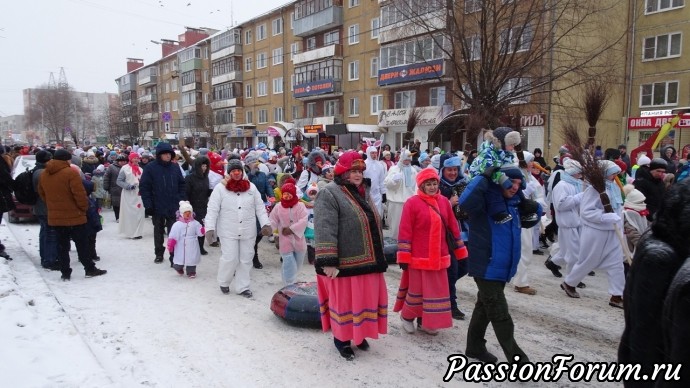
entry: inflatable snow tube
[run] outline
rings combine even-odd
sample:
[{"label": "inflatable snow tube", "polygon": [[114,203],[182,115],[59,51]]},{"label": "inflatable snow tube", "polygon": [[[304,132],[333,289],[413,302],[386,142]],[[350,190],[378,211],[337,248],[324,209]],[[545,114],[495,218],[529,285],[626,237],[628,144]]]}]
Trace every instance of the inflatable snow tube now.
[{"label": "inflatable snow tube", "polygon": [[389,237],[384,237],[384,245],[383,252],[384,250],[384,255],[388,264],[396,264],[397,260],[397,240]]},{"label": "inflatable snow tube", "polygon": [[276,292],[272,298],[270,307],[274,314],[291,324],[296,326],[317,328],[321,328],[321,323],[318,298],[317,293],[317,282],[299,282],[287,286]]}]

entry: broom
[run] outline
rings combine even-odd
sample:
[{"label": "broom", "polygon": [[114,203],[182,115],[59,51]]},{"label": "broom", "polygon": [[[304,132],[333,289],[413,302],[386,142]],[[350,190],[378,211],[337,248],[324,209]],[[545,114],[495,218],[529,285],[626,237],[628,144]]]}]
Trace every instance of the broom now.
[{"label": "broom", "polygon": [[[604,208],[605,213],[613,213],[613,209],[610,200],[606,191],[606,180],[605,173],[598,163],[593,154],[584,150],[581,139],[576,128],[571,124],[567,124],[564,129],[564,135],[565,141],[574,160],[578,161],[582,167],[582,174],[585,179],[599,194],[600,200]],[[627,264],[632,264],[632,257],[622,233],[616,223],[614,228],[626,260]]]}]

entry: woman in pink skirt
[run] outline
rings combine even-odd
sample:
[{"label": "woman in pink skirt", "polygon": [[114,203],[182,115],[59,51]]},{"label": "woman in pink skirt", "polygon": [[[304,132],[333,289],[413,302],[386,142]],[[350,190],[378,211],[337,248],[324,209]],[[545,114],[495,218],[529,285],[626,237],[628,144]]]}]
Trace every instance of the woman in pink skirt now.
[{"label": "woman in pink skirt", "polygon": [[446,239],[446,227],[455,241],[454,257],[458,260],[465,259],[468,254],[460,235],[459,228],[449,201],[445,196],[440,195],[439,186],[440,179],[435,169],[424,169],[417,174],[416,181],[418,188],[417,194],[404,203],[398,237],[397,261],[403,271],[394,310],[400,313],[403,329],[410,334],[415,333],[414,318],[418,320],[417,325],[419,330],[431,335],[439,334],[437,329],[452,327],[451,305],[448,285],[447,270],[452,259],[449,245]]},{"label": "woman in pink skirt", "polygon": [[365,164],[358,152],[350,151],[342,154],[334,168],[335,178],[322,189],[315,200],[314,213],[314,222],[316,253],[315,267],[317,274],[317,288],[323,331],[332,331],[336,348],[342,357],[352,361],[355,356],[351,342],[364,352],[370,348],[366,338],[377,339],[379,334],[387,334],[387,291],[383,273],[388,268],[383,252],[383,238],[379,216],[368,192],[370,187],[364,183],[363,172]]}]

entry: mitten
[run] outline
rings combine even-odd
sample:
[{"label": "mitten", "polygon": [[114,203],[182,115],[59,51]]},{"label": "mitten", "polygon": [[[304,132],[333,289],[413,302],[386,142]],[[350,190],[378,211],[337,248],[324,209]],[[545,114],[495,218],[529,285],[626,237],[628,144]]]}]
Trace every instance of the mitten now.
[{"label": "mitten", "polygon": [[404,270],[402,271],[408,270],[409,264],[407,263],[399,263],[399,266],[401,270]]},{"label": "mitten", "polygon": [[272,235],[273,231],[271,225],[264,225],[261,229],[261,235],[264,236],[268,236]]},{"label": "mitten", "polygon": [[205,236],[207,241],[210,243],[212,243],[216,242],[217,238],[217,235],[215,230],[206,230]]}]

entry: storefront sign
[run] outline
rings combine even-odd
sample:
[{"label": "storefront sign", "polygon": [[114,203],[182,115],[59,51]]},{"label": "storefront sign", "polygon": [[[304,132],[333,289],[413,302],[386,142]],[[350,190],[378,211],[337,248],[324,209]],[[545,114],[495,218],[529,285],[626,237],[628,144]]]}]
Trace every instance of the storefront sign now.
[{"label": "storefront sign", "polygon": [[[628,119],[628,129],[631,130],[654,129],[658,129],[673,118],[673,115],[667,115],[663,116],[637,117],[632,117]],[[690,115],[684,115],[679,122],[674,128],[690,128]]]},{"label": "storefront sign", "polygon": [[293,96],[297,98],[310,96],[331,93],[335,92],[335,84],[332,78],[327,80],[320,80],[294,86]]},{"label": "storefront sign", "polygon": [[672,115],[672,110],[668,109],[669,110],[655,110],[641,111],[640,114],[641,117],[658,116]]},{"label": "storefront sign", "polygon": [[334,145],[335,147],[335,136],[321,136],[319,139],[319,145],[322,150],[331,150]]},{"label": "storefront sign", "polygon": [[318,124],[314,125],[305,125],[304,128],[304,133],[307,134],[316,134],[322,132],[323,132],[323,125],[321,124]]},{"label": "storefront sign", "polygon": [[[406,126],[412,108],[408,108],[406,109],[398,109],[382,110],[379,114],[378,126],[383,127]],[[416,107],[420,114],[418,126],[435,126],[442,120],[445,115],[444,112],[444,107],[440,106]]]},{"label": "storefront sign", "polygon": [[439,59],[421,63],[419,63],[378,70],[378,85],[381,86],[401,83],[419,80],[434,79],[444,75],[444,59]]}]

